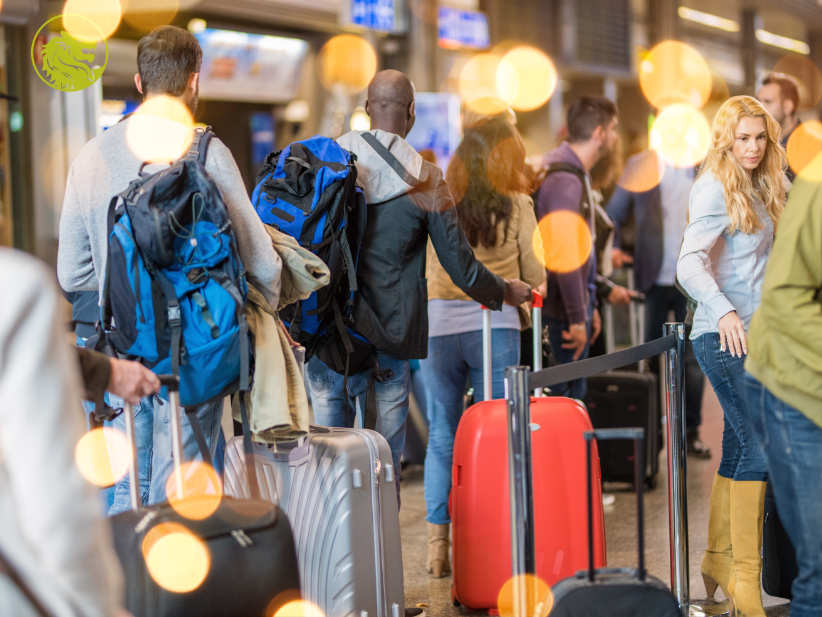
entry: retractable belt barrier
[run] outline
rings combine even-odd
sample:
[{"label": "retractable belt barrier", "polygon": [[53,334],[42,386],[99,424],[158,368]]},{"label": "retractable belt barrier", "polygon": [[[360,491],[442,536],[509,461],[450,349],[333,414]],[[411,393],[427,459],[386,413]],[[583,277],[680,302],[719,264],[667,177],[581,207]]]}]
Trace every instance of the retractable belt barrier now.
[{"label": "retractable belt barrier", "polygon": [[[525,580],[523,574],[536,575],[536,562],[531,455],[530,415],[531,393],[535,390],[602,373],[664,354],[664,380],[667,421],[668,480],[671,570],[671,587],[685,616],[690,613],[686,484],[686,441],[684,409],[684,374],[685,326],[681,323],[669,323],[664,326],[662,338],[623,351],[532,372],[525,365],[506,368],[508,415],[510,504],[511,510],[512,567],[514,580]],[[525,617],[526,589],[523,583],[514,585],[514,604],[516,617]]]},{"label": "retractable belt barrier", "polygon": [[529,375],[529,381],[530,389],[544,388],[553,386],[570,381],[599,374],[657,356],[669,350],[676,348],[677,342],[675,333],[662,338],[628,349],[610,354],[575,362],[547,368]]}]

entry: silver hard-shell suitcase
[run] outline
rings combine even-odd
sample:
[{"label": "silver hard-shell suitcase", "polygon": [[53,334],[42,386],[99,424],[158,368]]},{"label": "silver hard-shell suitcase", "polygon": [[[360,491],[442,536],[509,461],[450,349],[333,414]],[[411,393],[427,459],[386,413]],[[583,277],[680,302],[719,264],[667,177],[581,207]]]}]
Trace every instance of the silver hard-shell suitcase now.
[{"label": "silver hard-shell suitcase", "polygon": [[[296,442],[273,445],[253,443],[257,476],[262,498],[279,504],[291,523],[297,551],[300,576],[304,598],[316,604],[327,617],[403,617],[405,608],[399,518],[391,451],[385,439],[375,431],[311,426],[308,436]],[[244,498],[250,495],[245,468],[242,437],[234,437],[226,444],[224,490],[227,495]]]}]

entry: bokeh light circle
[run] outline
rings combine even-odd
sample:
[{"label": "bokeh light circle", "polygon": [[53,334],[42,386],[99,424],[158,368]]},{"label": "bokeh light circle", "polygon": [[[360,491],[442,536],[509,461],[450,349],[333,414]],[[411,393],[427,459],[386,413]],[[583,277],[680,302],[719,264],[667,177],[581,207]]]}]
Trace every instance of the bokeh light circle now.
[{"label": "bokeh light circle", "polygon": [[205,579],[210,569],[210,554],[205,543],[180,524],[166,521],[155,526],[146,535],[142,544],[142,550],[149,574],[158,585],[166,590],[178,593],[186,593],[197,589]]},{"label": "bokeh light circle", "polygon": [[170,505],[177,513],[186,518],[194,520],[202,520],[212,515],[217,509],[221,501],[223,492],[219,476],[212,466],[198,461],[185,462],[181,467],[183,494],[182,498],[178,495],[177,488],[178,474],[177,470],[173,471],[167,482],[166,490]]},{"label": "bokeh light circle", "polygon": [[[194,119],[189,109],[177,98],[163,95],[150,98],[140,106],[129,119],[126,134],[127,144],[136,157],[143,161],[172,161],[181,157],[187,150],[191,144],[193,137],[191,130],[194,126]],[[158,117],[168,122],[157,122]]]},{"label": "bokeh light circle", "polygon": [[673,104],[680,103],[688,104],[698,109],[702,107],[709,98],[712,88],[712,77],[707,62],[694,48],[677,41],[663,41],[650,50],[641,62],[639,68],[640,86],[644,95],[651,104],[661,109]]},{"label": "bokeh light circle", "polygon": [[282,607],[269,611],[270,617],[325,617],[323,611],[315,604],[306,600],[296,600],[285,603]]},{"label": "bokeh light circle", "polygon": [[657,153],[651,150],[646,150],[629,159],[621,175],[617,181],[619,186],[628,191],[638,193],[648,191],[658,186],[664,174],[665,165],[661,165]]},{"label": "bokeh light circle", "polygon": [[323,45],[318,56],[318,74],[321,81],[327,89],[332,90],[340,88],[347,94],[357,94],[366,88],[376,74],[377,66],[377,56],[372,46],[362,37],[349,34],[344,34],[333,37]]},{"label": "bokeh light circle", "polygon": [[534,234],[533,241],[534,254],[547,270],[558,273],[565,273],[573,271],[581,267],[590,258],[592,245],[592,236],[587,223],[580,215],[574,212],[563,210],[559,210],[551,213],[541,219]]},{"label": "bokeh light circle", "polygon": [[800,178],[815,182],[822,182],[822,123],[818,121],[809,121],[799,125],[790,136],[787,143],[787,156],[789,165]]},{"label": "bokeh light circle", "polygon": [[130,448],[124,433],[110,427],[95,428],[88,432],[79,440],[75,450],[75,461],[80,472],[86,480],[98,487],[106,487],[111,486],[124,477],[127,471],[130,452]]},{"label": "bokeh light circle", "polygon": [[514,109],[520,111],[528,111],[536,109],[544,105],[553,94],[557,84],[557,72],[553,63],[548,56],[538,49],[527,46],[519,46],[509,51],[500,60],[496,76],[496,85],[500,98]]},{"label": "bokeh light circle", "polygon": [[796,110],[800,111],[814,108],[822,98],[822,75],[816,65],[806,56],[798,54],[788,54],[779,60],[773,68],[773,73],[780,73],[794,78],[797,84],[799,93],[799,102]]},{"label": "bokeh light circle", "polygon": [[708,122],[702,113],[689,105],[681,104],[674,104],[661,111],[657,117],[650,134],[650,147],[670,165],[679,168],[692,167],[704,159],[710,146],[711,132]]},{"label": "bokeh light circle", "polygon": [[157,27],[171,23],[179,9],[179,0],[121,0],[123,4],[123,20],[134,28],[143,32],[149,32]]},{"label": "bokeh light circle", "polygon": [[460,70],[458,80],[458,91],[467,107],[478,113],[491,116],[503,111],[509,106],[500,99],[497,87],[497,75],[501,60],[497,54],[489,53],[479,53],[468,60]]},{"label": "bokeh light circle", "polygon": [[[529,617],[547,617],[552,608],[554,600],[551,590],[548,584],[537,576],[530,574],[514,576],[504,584],[499,593],[497,606],[501,617],[521,617],[525,615]],[[516,611],[514,592],[517,587],[525,594],[526,601],[524,610]]]},{"label": "bokeh light circle", "polygon": [[80,41],[98,41],[102,38],[109,38],[118,28],[122,15],[122,10],[119,0],[67,0],[63,9],[63,25],[66,31]]}]

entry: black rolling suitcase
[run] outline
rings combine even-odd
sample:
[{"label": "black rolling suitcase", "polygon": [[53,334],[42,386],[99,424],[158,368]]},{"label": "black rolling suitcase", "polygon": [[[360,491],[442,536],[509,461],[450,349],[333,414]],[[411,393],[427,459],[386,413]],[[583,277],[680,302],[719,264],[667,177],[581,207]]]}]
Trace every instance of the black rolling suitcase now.
[{"label": "black rolling suitcase", "polygon": [[558,582],[552,589],[554,601],[550,617],[683,617],[676,598],[662,581],[646,573],[644,566],[644,540],[643,491],[640,479],[644,447],[643,428],[596,430],[586,432],[588,477],[588,521],[589,547],[593,546],[592,527],[593,512],[592,497],[591,441],[596,438],[600,449],[603,441],[632,439],[636,461],[635,482],[637,497],[638,568],[594,568],[592,555],[589,548],[589,569]]},{"label": "black rolling suitcase", "polygon": [[[295,547],[289,522],[283,512],[272,503],[256,499],[242,500],[222,496],[215,508],[212,497],[199,498],[211,502],[202,508],[188,500],[182,502],[187,508],[177,507],[190,518],[186,518],[167,502],[146,507],[139,504],[136,452],[131,405],[125,405],[126,427],[132,450],[129,469],[132,510],[110,518],[116,551],[123,567],[126,586],[126,607],[134,617],[268,617],[288,602],[300,599],[300,585]],[[180,434],[180,409],[176,377],[161,377],[162,383],[170,389],[172,431]],[[172,438],[175,468],[179,471],[182,460],[180,442]]]},{"label": "black rolling suitcase", "polygon": [[[641,361],[638,366],[638,371],[613,371],[587,378],[587,393],[584,401],[595,429],[631,427],[642,427],[645,431],[645,460],[647,464],[642,479],[651,490],[657,486],[661,430],[659,404],[659,386],[657,376],[645,370],[646,361]],[[600,445],[599,450],[602,480],[612,482],[632,482],[634,478],[633,450],[631,444],[623,441],[609,441]],[[631,343],[635,346],[644,343],[645,315],[642,294],[639,300],[632,303]],[[629,288],[634,289],[632,272],[629,271]],[[614,350],[609,342],[608,354]],[[613,328],[613,318],[608,320]]]},{"label": "black rolling suitcase", "polygon": [[771,482],[767,482],[764,504],[763,544],[763,557],[762,578],[763,588],[767,594],[776,597],[792,599],[792,583],[798,575],[798,566],[794,547],[790,538],[780,521],[777,510]]},{"label": "black rolling suitcase", "polygon": [[[585,401],[594,429],[632,427],[642,427],[648,437],[645,441],[644,461],[647,461],[642,479],[650,489],[656,488],[659,463],[660,414],[658,403],[658,388],[656,376],[650,373],[641,373],[622,371],[613,371],[586,378],[588,387]],[[599,445],[601,472],[603,481],[618,482],[634,482],[634,458],[632,444],[622,441],[608,441]]]}]

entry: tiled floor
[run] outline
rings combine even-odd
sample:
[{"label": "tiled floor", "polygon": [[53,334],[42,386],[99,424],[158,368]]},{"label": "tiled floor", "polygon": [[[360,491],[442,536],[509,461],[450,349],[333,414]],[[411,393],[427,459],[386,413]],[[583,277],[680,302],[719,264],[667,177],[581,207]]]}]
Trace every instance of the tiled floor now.
[{"label": "tiled floor", "polygon": [[[425,571],[427,548],[427,535],[423,494],[423,470],[420,466],[407,469],[403,476],[401,521],[406,603],[407,607],[425,602],[428,617],[455,617],[462,614],[461,609],[454,607],[450,600],[451,578],[435,579]],[[703,405],[702,439],[713,449],[714,457],[707,461],[688,458],[688,503],[689,525],[690,585],[692,598],[704,598],[705,592],[699,569],[707,538],[707,518],[713,476],[718,466],[722,425],[722,411],[716,398],[708,385]],[[649,572],[666,582],[670,582],[668,515],[668,504],[665,456],[664,450],[661,455],[660,481],[658,487],[645,495],[646,531],[646,566]],[[606,490],[615,494],[617,502],[605,511],[608,566],[636,565],[635,498],[629,486],[606,486]],[[789,613],[787,600],[764,596],[767,617],[787,617]]]}]

